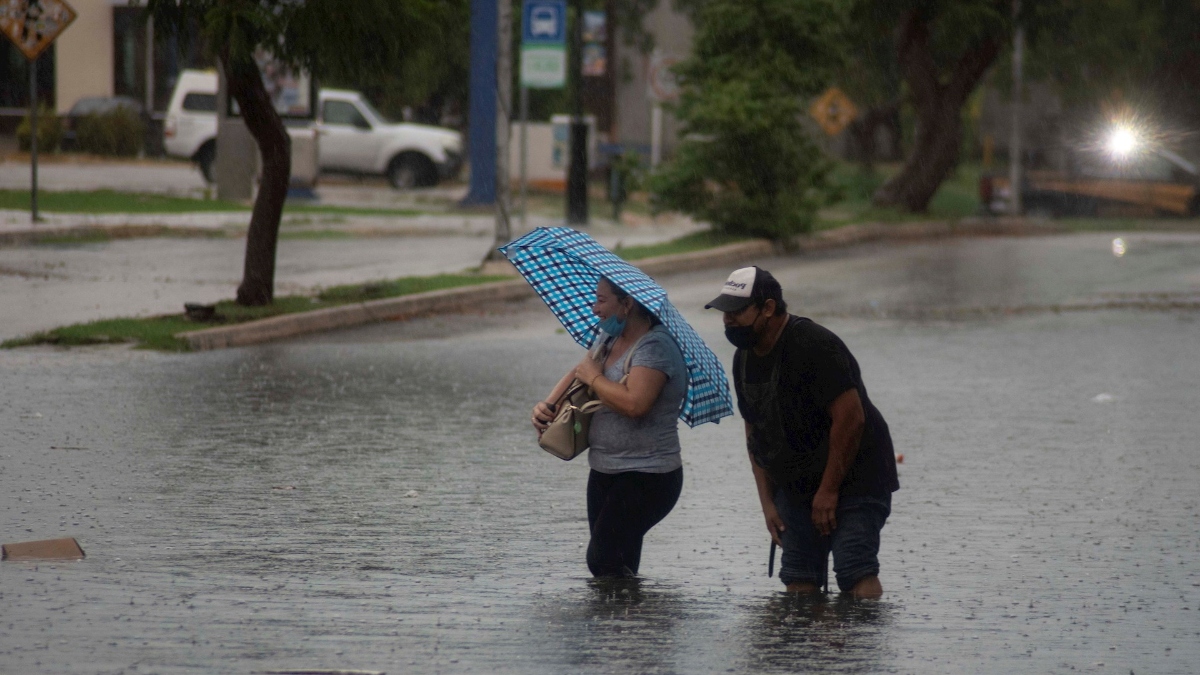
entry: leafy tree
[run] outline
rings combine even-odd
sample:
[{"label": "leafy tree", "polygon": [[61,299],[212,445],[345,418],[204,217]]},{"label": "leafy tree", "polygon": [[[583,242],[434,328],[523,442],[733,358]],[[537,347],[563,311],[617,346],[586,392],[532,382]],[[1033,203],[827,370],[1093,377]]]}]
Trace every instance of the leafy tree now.
[{"label": "leafy tree", "polygon": [[902,168],[876,191],[872,199],[877,205],[897,207],[916,212],[923,212],[941,184],[954,168],[959,158],[962,135],[962,111],[970,96],[1010,40],[1013,26],[1011,0],[898,0],[884,3],[857,0],[851,22],[865,26],[893,26],[897,66],[915,113],[914,141],[909,156]]},{"label": "leafy tree", "polygon": [[843,18],[833,0],[708,0],[694,9],[696,32],[692,56],[675,68],[682,88],[676,111],[685,135],[675,158],[650,178],[650,187],[663,206],[679,209],[710,221],[717,230],[781,238],[810,229],[816,207],[820,204],[828,166],[802,125],[804,99],[825,89],[841,52],[836,45]]},{"label": "leafy tree", "polygon": [[243,279],[237,290],[237,302],[242,305],[263,305],[272,302],[279,225],[290,178],[290,140],[266,90],[253,56],[263,50],[285,65],[309,71],[314,77],[342,78],[365,73],[403,70],[414,55],[442,41],[452,5],[438,0],[305,0],[148,0],[146,13],[154,17],[157,35],[164,39],[172,34],[184,40],[195,25],[212,56],[218,57],[231,96],[237,101],[246,126],[257,143],[263,162],[262,175],[248,230]]},{"label": "leafy tree", "polygon": [[[1040,27],[1044,37],[1032,45],[1025,63],[1030,79],[1051,83],[1062,98],[1074,128],[1072,141],[1086,141],[1096,127],[1087,122],[1099,122],[1101,118],[1132,118],[1155,126],[1157,140],[1175,147],[1194,138],[1194,130],[1200,120],[1200,14],[1200,6],[1188,0],[1056,0],[1052,15],[1036,17],[1031,23]],[[998,84],[1006,88],[1011,85],[1000,68]]]},{"label": "leafy tree", "polygon": [[332,70],[324,74],[322,85],[360,90],[380,111],[395,119],[401,119],[405,108],[412,109],[414,121],[431,124],[442,124],[444,113],[450,111],[461,113],[465,111],[468,98],[469,66],[470,0],[441,0],[437,27],[440,39],[422,41],[410,46],[398,68],[371,70],[357,68]]}]

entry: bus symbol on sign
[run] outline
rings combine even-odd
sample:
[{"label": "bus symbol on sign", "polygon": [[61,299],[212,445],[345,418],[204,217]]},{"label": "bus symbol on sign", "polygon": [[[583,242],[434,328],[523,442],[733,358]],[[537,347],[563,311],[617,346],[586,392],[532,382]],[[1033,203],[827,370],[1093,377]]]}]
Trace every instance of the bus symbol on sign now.
[{"label": "bus symbol on sign", "polygon": [[564,0],[526,0],[523,13],[523,33],[522,40],[523,44],[552,45],[562,45],[565,41],[565,26],[566,8]]},{"label": "bus symbol on sign", "polygon": [[535,7],[531,13],[530,30],[531,35],[535,37],[542,36],[555,36],[557,32],[557,14],[552,7]]}]

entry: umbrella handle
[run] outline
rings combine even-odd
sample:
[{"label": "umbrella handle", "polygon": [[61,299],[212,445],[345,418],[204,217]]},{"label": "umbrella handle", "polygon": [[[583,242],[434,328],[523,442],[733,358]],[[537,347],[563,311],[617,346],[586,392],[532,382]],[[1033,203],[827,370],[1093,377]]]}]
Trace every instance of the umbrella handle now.
[{"label": "umbrella handle", "polygon": [[768,568],[768,577],[773,577],[773,569],[775,560],[776,548],[777,546],[773,539],[770,545]]}]

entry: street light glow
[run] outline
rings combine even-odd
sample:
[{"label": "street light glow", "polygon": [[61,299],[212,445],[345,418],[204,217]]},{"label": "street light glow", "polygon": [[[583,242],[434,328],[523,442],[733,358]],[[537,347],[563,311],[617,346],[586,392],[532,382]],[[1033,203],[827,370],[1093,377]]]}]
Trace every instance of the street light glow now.
[{"label": "street light glow", "polygon": [[1118,161],[1123,161],[1129,158],[1138,148],[1141,142],[1137,133],[1130,126],[1122,125],[1113,129],[1108,138],[1107,147],[1109,154]]}]

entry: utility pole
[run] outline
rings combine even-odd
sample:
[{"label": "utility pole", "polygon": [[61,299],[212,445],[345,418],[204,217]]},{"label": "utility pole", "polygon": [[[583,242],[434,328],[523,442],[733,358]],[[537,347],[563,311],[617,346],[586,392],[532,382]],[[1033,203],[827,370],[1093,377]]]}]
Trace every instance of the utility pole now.
[{"label": "utility pole", "polygon": [[1022,178],[1022,147],[1021,108],[1023,95],[1023,69],[1024,29],[1020,21],[1021,0],[1013,0],[1012,13],[1015,28],[1014,33],[1012,67],[1013,82],[1012,105],[1012,126],[1009,151],[1010,215],[1019,216],[1023,209],[1021,192]]},{"label": "utility pole", "polygon": [[469,191],[462,204],[479,206],[495,204],[496,121],[494,117],[496,109],[496,66],[498,27],[497,0],[470,0],[470,60],[467,147],[470,168]]},{"label": "utility pole", "polygon": [[512,240],[510,221],[511,189],[509,174],[509,144],[511,129],[512,73],[512,0],[496,0],[498,10],[497,33],[496,102],[496,167],[495,240],[485,260],[501,260],[505,258],[497,248]]},{"label": "utility pole", "polygon": [[587,148],[587,126],[583,117],[582,94],[583,85],[582,64],[583,0],[574,0],[574,23],[571,29],[571,46],[569,50],[569,74],[572,83],[571,96],[572,116],[570,130],[570,150],[567,181],[567,225],[588,225],[587,182],[588,161]]}]

